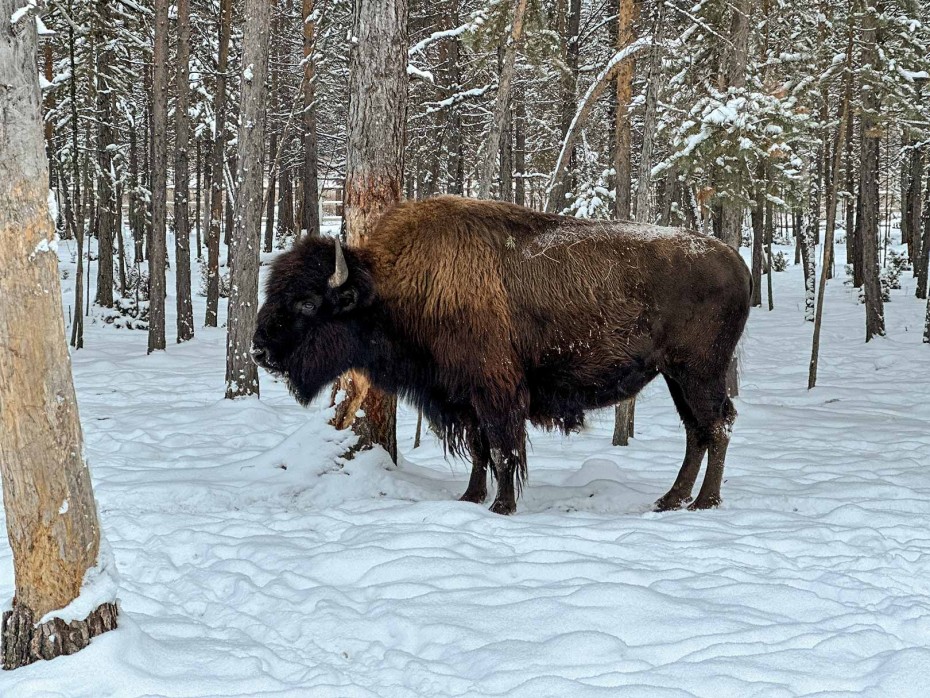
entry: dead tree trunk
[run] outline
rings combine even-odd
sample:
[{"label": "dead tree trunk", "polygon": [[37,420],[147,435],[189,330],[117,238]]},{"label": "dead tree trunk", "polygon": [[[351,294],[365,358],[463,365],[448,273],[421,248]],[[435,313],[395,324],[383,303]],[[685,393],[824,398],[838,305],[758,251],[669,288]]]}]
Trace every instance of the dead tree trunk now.
[{"label": "dead tree trunk", "polygon": [[[407,92],[407,21],[408,9],[406,0],[359,0],[355,7],[353,36],[358,37],[350,51],[348,133],[344,215],[349,244],[363,246],[378,219],[387,208],[400,200],[402,193]],[[358,373],[342,379],[347,396],[337,408],[336,425],[341,428],[351,425],[359,436],[358,448],[366,448],[376,444],[382,445],[396,462],[396,398],[371,388]],[[489,151],[496,157],[498,148],[493,143]],[[360,406],[365,416],[355,418]]]},{"label": "dead tree trunk", "polygon": [[149,312],[148,353],[165,348],[166,222],[167,129],[168,83],[167,79],[168,41],[168,0],[156,0],[155,6],[153,105],[152,229],[149,262]]},{"label": "dead tree trunk", "polygon": [[264,119],[265,83],[268,61],[268,39],[270,31],[270,3],[266,0],[246,0],[244,14],[249,31],[244,34],[239,115],[237,185],[234,224],[230,248],[230,290],[227,327],[226,399],[259,394],[257,366],[251,357],[250,349],[258,307],[258,280],[263,200],[264,148]]},{"label": "dead tree trunk", "polygon": [[[510,96],[517,52],[522,42],[524,20],[528,0],[514,0],[513,20],[505,48],[504,57],[499,78],[494,113],[487,138],[478,177],[478,198],[485,199],[489,197],[495,173],[495,166],[499,157],[500,142],[510,104]],[[405,5],[407,0],[401,0]]]},{"label": "dead tree trunk", "polygon": [[194,337],[194,325],[191,292],[190,253],[189,188],[189,162],[188,153],[190,128],[188,112],[189,94],[190,22],[190,0],[177,0],[178,22],[178,38],[176,84],[177,99],[175,111],[175,155],[174,196],[175,258],[177,318],[177,343],[187,341]]},{"label": "dead tree trunk", "polygon": [[88,470],[82,458],[82,439],[60,304],[61,295],[53,227],[47,203],[48,181],[36,66],[37,26],[30,15],[14,33],[10,22],[15,0],[0,0],[0,85],[4,85],[4,107],[0,112],[0,270],[0,434],[0,472],[9,541],[12,549],[15,574],[13,608],[2,615],[3,669],[13,669],[36,661],[74,653],[87,645],[91,638],[116,626],[116,605],[105,599],[88,617],[67,622],[57,618],[45,619],[46,614],[64,608],[79,595],[86,572],[96,565],[100,548],[99,524]]},{"label": "dead tree trunk", "polygon": [[216,327],[218,323],[219,285],[219,268],[220,230],[223,207],[225,152],[226,90],[226,76],[231,29],[232,0],[221,0],[218,34],[219,38],[216,89],[214,97],[214,139],[210,161],[211,183],[209,227],[207,233],[207,292],[205,326]]}]

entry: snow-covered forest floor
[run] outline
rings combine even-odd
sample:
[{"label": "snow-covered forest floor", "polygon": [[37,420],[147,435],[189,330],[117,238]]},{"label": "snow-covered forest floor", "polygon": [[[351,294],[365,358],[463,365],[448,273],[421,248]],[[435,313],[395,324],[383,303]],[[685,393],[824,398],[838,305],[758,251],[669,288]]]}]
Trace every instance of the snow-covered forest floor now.
[{"label": "snow-covered forest floor", "polygon": [[[684,434],[663,382],[651,384],[638,401],[636,438],[628,449],[611,447],[612,411],[591,414],[588,431],[571,437],[532,432],[529,482],[515,517],[498,517],[481,506],[454,501],[465,488],[468,464],[446,459],[429,430],[420,449],[412,450],[416,414],[404,408],[399,417],[400,466],[393,469],[379,452],[339,461],[347,435],[328,428],[323,406],[303,410],[265,374],[261,399],[224,401],[225,329],[198,329],[195,340],[146,357],[146,333],[87,321],[85,350],[73,353],[74,373],[101,519],[121,576],[120,627],[78,654],[0,674],[3,698],[135,696],[644,696],[926,696],[930,677],[930,348],[920,342],[925,303],[915,300],[909,271],[886,307],[888,337],[864,345],[864,316],[853,289],[837,279],[828,288],[819,387],[806,391],[812,325],[803,321],[801,267],[775,274],[775,310],[753,309],[743,345],[742,389],[720,510],[653,514],[649,507],[673,482],[684,452]],[[8,608],[14,574],[6,540],[0,544],[0,600]],[[73,243],[60,244],[66,314],[73,301]],[[173,335],[174,278],[169,271],[168,334]],[[204,298],[196,296],[195,315],[202,323]]]}]

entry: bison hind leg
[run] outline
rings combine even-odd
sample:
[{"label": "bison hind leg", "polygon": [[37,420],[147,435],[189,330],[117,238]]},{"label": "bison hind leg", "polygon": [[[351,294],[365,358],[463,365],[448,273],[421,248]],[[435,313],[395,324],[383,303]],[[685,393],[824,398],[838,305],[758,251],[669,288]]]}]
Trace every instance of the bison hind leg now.
[{"label": "bison hind leg", "polygon": [[472,462],[472,469],[466,492],[461,496],[459,501],[478,503],[484,503],[487,497],[487,482],[488,468],[491,458],[490,446],[486,434],[476,426],[468,428],[467,444]]},{"label": "bison hind leg", "polygon": [[721,503],[720,489],[722,482],[725,456],[736,411],[726,393],[725,373],[710,379],[696,377],[692,375],[674,376],[665,376],[672,397],[686,430],[687,442],[685,457],[677,478],[670,491],[656,502],[655,509],[661,511],[676,509],[691,501],[691,494],[702,465],[705,453],[709,453],[707,472],[698,497],[689,506],[690,510],[713,508]]}]

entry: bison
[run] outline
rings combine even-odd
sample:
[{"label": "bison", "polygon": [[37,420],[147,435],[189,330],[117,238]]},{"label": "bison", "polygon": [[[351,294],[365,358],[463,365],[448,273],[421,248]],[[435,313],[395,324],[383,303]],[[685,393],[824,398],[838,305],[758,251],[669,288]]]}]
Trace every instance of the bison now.
[{"label": "bison", "polygon": [[274,261],[266,286],[266,299],[258,315],[252,350],[255,361],[271,373],[284,377],[297,400],[305,405],[346,370],[362,371],[376,387],[411,401],[436,425],[453,453],[469,453],[474,467],[463,501],[484,502],[489,463],[498,485],[491,512],[511,514],[526,473],[525,422],[569,432],[582,427],[585,410],[608,406],[633,396],[660,373],[664,377],[686,431],[686,454],[675,484],[655,505],[661,511],[688,503],[705,454],[709,452],[706,476],[691,509],[717,507],[730,432],[736,413],[727,393],[726,375],[750,309],[751,277],[740,255],[720,240],[684,230],[627,222],[596,222],[537,212],[512,204],[445,196],[399,204],[385,213],[364,247],[342,247],[337,240],[308,236]]}]

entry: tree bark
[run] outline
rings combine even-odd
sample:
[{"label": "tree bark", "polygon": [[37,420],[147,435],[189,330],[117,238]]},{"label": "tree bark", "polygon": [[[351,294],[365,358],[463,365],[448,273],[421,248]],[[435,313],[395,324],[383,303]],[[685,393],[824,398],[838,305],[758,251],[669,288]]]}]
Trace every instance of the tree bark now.
[{"label": "tree bark", "polygon": [[928,299],[928,275],[930,275],[930,172],[928,170],[926,186],[924,194],[924,205],[921,219],[922,237],[919,256],[916,264],[917,280],[916,297],[920,299]]},{"label": "tree bark", "polygon": [[153,100],[152,227],[149,261],[149,310],[148,353],[165,349],[166,222],[167,129],[168,83],[167,79],[168,41],[168,0],[155,0],[155,8]]},{"label": "tree bark", "polygon": [[270,3],[266,0],[245,0],[244,21],[249,30],[244,36],[242,57],[243,73],[241,81],[239,114],[237,186],[234,223],[230,248],[230,290],[227,327],[226,399],[259,394],[259,382],[256,363],[252,360],[250,351],[258,308],[258,282],[263,200],[264,148],[264,116],[265,88],[268,63],[268,41],[270,30]]},{"label": "tree bark", "polygon": [[226,72],[228,68],[228,56],[231,28],[232,0],[220,0],[219,40],[216,85],[214,97],[214,136],[210,164],[211,181],[210,218],[207,234],[207,292],[205,326],[216,327],[218,323],[219,283],[219,253],[223,207],[225,152],[226,91]]},{"label": "tree bark", "polygon": [[[566,69],[562,77],[561,92],[560,127],[560,141],[564,140],[570,129],[577,105],[577,88],[579,65],[579,40],[581,8],[581,0],[569,0],[559,3],[559,19],[560,31],[564,48],[563,59]],[[566,203],[566,195],[575,186],[571,177],[567,176],[559,179],[555,184],[552,194],[555,209],[560,210]],[[568,157],[567,169],[572,170],[575,164],[574,147]],[[562,12],[563,6],[568,13]],[[632,0],[621,0],[629,1],[632,6]]]},{"label": "tree bark", "polygon": [[878,242],[879,186],[878,178],[879,166],[879,143],[882,132],[877,120],[880,105],[877,90],[878,73],[877,26],[875,0],[864,0],[865,10],[862,14],[860,39],[861,43],[861,62],[872,79],[863,78],[861,93],[862,108],[860,142],[860,187],[862,206],[860,235],[861,239],[866,318],[866,342],[876,336],[884,336],[885,330],[883,302],[879,277]]},{"label": "tree bark", "polygon": [[[632,176],[631,151],[631,128],[629,108],[632,98],[632,84],[634,72],[634,60],[630,58],[619,65],[616,77],[616,86],[614,148],[614,164],[616,188],[615,203],[615,217],[621,220],[629,220],[631,216]],[[618,15],[618,30],[616,47],[618,51],[631,43],[633,39],[633,26],[635,6],[633,0],[619,0]]]},{"label": "tree bark", "polygon": [[[348,244],[363,247],[378,219],[386,209],[402,198],[407,91],[407,0],[359,0],[355,7],[353,36],[358,38],[350,50],[348,132],[344,214]],[[358,373],[343,378],[346,398],[337,409],[338,427],[350,424],[359,436],[358,448],[367,448],[379,443],[396,462],[396,398],[371,388],[366,379]],[[490,143],[490,152],[496,157],[498,146]],[[364,411],[364,417],[356,417],[357,405]]]},{"label": "tree bark", "polygon": [[100,547],[99,526],[89,472],[83,460],[82,439],[60,304],[61,294],[53,227],[47,203],[48,181],[36,64],[37,37],[35,21],[29,20],[14,33],[10,18],[19,1],[0,0],[0,78],[5,106],[0,111],[0,407],[0,472],[9,541],[12,549],[15,575],[13,607],[2,618],[3,669],[11,669],[76,651],[89,644],[90,638],[116,626],[116,606],[105,602],[84,619],[67,623],[57,618],[35,625],[45,614],[63,608],[78,596],[86,572],[96,564]]},{"label": "tree bark", "polygon": [[[96,68],[97,153],[98,173],[97,181],[98,243],[98,263],[96,296],[94,302],[103,307],[112,307],[114,303],[113,253],[116,215],[115,188],[112,176],[114,135],[113,130],[114,106],[113,87],[108,79],[108,72],[114,60],[113,53],[105,40],[103,49],[97,57]],[[108,1],[97,2],[97,16],[101,31],[109,22]]]},{"label": "tree bark", "polygon": [[820,340],[826,284],[833,259],[838,185],[842,157],[845,149],[846,123],[850,117],[849,112],[852,95],[851,77],[853,68],[852,59],[854,33],[851,21],[847,45],[845,87],[843,100],[841,104],[839,119],[828,180],[826,223],[824,243],[823,263],[817,299],[816,316],[812,344],[812,353],[809,368],[808,390],[816,386],[819,356]]},{"label": "tree bark", "polygon": [[176,86],[177,100],[175,110],[175,149],[174,204],[176,294],[177,314],[177,343],[187,341],[194,337],[194,325],[191,292],[189,194],[189,164],[188,155],[190,126],[188,113],[189,95],[190,28],[190,0],[177,0],[178,24],[178,36]]},{"label": "tree bark", "polygon": [[511,88],[515,66],[516,56],[522,43],[524,19],[528,0],[514,0],[513,20],[505,48],[504,57],[499,78],[495,106],[488,136],[485,142],[485,149],[478,176],[478,198],[485,199],[489,197],[499,153],[500,142],[505,123],[506,116],[509,109]]}]

